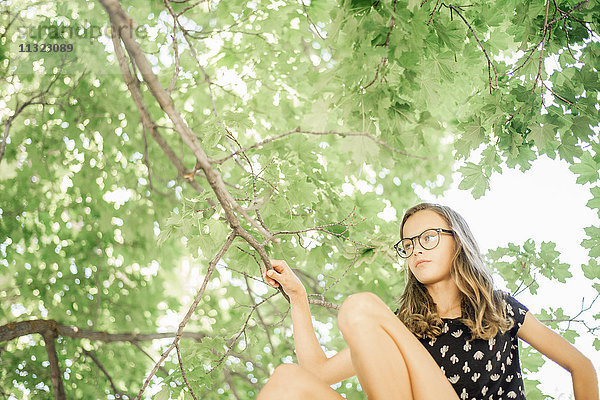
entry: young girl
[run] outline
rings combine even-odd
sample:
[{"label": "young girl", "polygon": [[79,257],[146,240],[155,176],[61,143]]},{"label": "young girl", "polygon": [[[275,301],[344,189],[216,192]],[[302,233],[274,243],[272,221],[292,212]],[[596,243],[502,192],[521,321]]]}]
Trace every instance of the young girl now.
[{"label": "young girl", "polygon": [[295,347],[299,365],[286,363],[278,366],[258,396],[258,400],[281,399],[344,399],[329,386],[355,375],[370,400],[441,400],[474,400],[525,399],[525,395],[518,351],[518,337],[570,372],[576,400],[598,400],[598,382],[592,362],[568,342],[538,321],[522,304],[508,294],[494,289],[491,276],[484,263],[475,240],[465,220],[450,207],[422,202],[405,212],[400,228],[401,239],[395,246],[399,256],[407,260],[407,283],[395,313],[376,295],[366,292],[351,295],[343,302],[338,315],[338,326],[348,346],[331,358],[327,358],[319,344],[314,331],[305,289],[285,261],[272,260],[273,270],[263,274],[267,283],[275,287],[281,286],[290,297]]}]

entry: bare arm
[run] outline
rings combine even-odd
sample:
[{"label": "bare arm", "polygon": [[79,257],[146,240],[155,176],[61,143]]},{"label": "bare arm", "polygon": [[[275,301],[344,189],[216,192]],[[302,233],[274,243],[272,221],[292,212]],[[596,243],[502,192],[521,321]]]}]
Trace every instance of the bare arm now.
[{"label": "bare arm", "polygon": [[312,321],[306,291],[302,294],[291,297],[290,296],[294,343],[299,365],[309,371],[314,373],[316,367],[324,363],[327,358],[318,341]]},{"label": "bare arm", "polygon": [[291,306],[294,342],[299,365],[307,370],[329,385],[331,385],[353,376],[356,375],[350,355],[350,349],[346,348],[339,352],[331,358],[327,358],[319,343],[312,323],[308,300],[306,295],[290,298]]},{"label": "bare arm", "polygon": [[265,282],[274,287],[281,285],[290,298],[294,341],[296,353],[299,365],[329,385],[333,384],[352,376],[356,375],[351,359],[349,349],[345,349],[328,359],[318,342],[312,322],[306,290],[298,278],[284,260],[270,260],[274,269],[267,272],[263,267],[262,271]]},{"label": "bare arm", "polygon": [[527,312],[523,324],[519,330],[518,336],[532,346],[541,353],[560,365],[571,373],[575,399],[578,400],[599,400],[598,383],[597,376],[593,365],[590,360],[565,339],[547,327],[536,319],[531,312]]}]

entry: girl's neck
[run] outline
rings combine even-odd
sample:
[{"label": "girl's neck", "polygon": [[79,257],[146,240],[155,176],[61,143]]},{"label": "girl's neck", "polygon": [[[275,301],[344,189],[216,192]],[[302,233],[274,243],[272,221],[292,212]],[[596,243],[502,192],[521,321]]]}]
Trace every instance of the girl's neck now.
[{"label": "girl's neck", "polygon": [[435,303],[437,308],[437,312],[440,318],[459,318],[462,316],[460,291],[454,282],[439,282],[439,284],[427,286],[427,290]]}]

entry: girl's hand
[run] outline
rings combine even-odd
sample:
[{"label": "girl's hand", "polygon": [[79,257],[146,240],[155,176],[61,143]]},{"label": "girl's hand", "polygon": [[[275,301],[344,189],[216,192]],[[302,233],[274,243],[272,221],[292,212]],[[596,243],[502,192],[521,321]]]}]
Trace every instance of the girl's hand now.
[{"label": "girl's hand", "polygon": [[263,277],[268,284],[276,288],[281,286],[287,295],[291,298],[301,296],[306,296],[306,291],[303,285],[299,279],[284,260],[270,260],[273,270],[266,271],[264,266],[261,268]]}]

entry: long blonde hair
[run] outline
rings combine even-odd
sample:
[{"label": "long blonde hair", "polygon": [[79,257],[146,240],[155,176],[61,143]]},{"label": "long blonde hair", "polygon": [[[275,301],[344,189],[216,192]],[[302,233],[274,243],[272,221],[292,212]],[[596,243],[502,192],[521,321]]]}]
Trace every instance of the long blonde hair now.
[{"label": "long blonde hair", "polygon": [[[498,331],[505,332],[513,326],[513,322],[507,318],[504,305],[502,292],[494,290],[492,276],[485,264],[473,235],[468,225],[462,216],[448,206],[430,203],[420,203],[405,212],[400,228],[401,239],[404,225],[408,218],[417,212],[423,210],[432,210],[442,217],[454,232],[455,250],[451,262],[451,276],[458,287],[461,297],[462,322],[471,330],[472,338],[489,339],[496,336]],[[398,317],[417,337],[427,337],[431,338],[441,335],[443,322],[437,313],[436,305],[424,285],[417,280],[406,266],[408,276],[405,288],[403,293],[396,303],[399,308]]]}]

